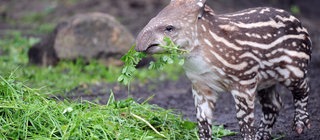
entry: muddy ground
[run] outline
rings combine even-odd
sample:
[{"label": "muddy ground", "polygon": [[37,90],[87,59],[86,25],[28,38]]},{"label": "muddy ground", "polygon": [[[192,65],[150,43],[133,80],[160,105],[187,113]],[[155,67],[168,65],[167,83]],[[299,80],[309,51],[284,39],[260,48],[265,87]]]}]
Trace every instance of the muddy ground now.
[{"label": "muddy ground", "polygon": [[[116,17],[120,21],[135,35],[139,32],[148,21],[152,17],[168,3],[168,1],[154,0],[78,0],[71,2],[60,0],[0,0],[0,37],[13,30],[18,30],[23,32],[27,35],[33,35],[42,37],[46,34],[35,34],[27,32],[38,28],[33,25],[20,22],[13,25],[8,21],[13,20],[22,20],[28,13],[35,12],[42,12],[49,5],[52,11],[43,17],[40,22],[49,22],[56,23],[63,19],[71,16],[77,13],[96,12],[103,12],[108,13]],[[320,8],[320,0],[305,0],[303,1],[293,0],[217,0],[208,0],[210,6],[214,8],[217,13],[221,13],[230,12],[246,8],[258,6],[271,6],[285,9],[290,11],[291,7],[297,5],[301,11],[296,14],[310,30],[314,44],[314,51],[310,68],[310,73],[311,89],[309,105],[308,109],[310,113],[312,128],[299,136],[291,130],[293,119],[293,108],[292,97],[286,89],[279,87],[284,104],[277,122],[274,127],[273,134],[276,137],[285,136],[280,139],[295,140],[315,140],[320,139],[320,59],[319,51],[320,37]],[[181,113],[186,119],[195,120],[195,110],[191,93],[190,82],[183,74],[178,81],[164,81],[154,80],[147,83],[149,84],[133,83],[130,93],[134,98],[141,102],[153,95],[155,96],[149,102],[165,108],[176,110]],[[77,99],[81,98],[83,99],[99,101],[101,104],[105,104],[109,97],[108,93],[112,88],[117,99],[127,98],[128,92],[125,87],[120,86],[116,83],[100,83],[93,85],[82,85],[65,94],[68,98]],[[238,127],[235,115],[234,101],[229,93],[222,93],[217,103],[217,108],[214,114],[216,124],[222,124],[228,129],[238,132]],[[256,120],[258,121],[261,116],[261,108],[257,103],[256,112]],[[236,136],[227,137],[222,139],[241,139],[238,133]]]}]

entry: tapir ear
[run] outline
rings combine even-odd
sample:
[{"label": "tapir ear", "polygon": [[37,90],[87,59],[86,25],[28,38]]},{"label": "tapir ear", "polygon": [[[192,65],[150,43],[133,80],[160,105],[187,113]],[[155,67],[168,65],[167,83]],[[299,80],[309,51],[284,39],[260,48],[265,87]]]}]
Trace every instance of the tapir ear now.
[{"label": "tapir ear", "polygon": [[188,7],[188,11],[189,10],[193,12],[197,12],[198,17],[202,17],[203,10],[205,6],[206,0],[171,0],[170,6],[171,5],[177,6],[184,5]]}]

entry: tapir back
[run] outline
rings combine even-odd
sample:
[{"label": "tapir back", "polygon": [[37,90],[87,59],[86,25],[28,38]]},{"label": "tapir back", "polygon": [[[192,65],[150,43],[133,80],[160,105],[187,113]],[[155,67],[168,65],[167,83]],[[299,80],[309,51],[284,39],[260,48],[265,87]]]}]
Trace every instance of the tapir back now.
[{"label": "tapir back", "polygon": [[311,57],[311,41],[307,30],[301,25],[300,21],[288,13],[282,10],[266,7],[253,8],[234,13],[219,15],[215,15],[209,7],[206,7],[204,15],[198,22],[198,31],[199,39],[202,43],[205,60],[218,68],[218,71],[222,71],[231,78],[231,80],[238,81],[251,79],[259,74],[261,81],[275,79],[279,82],[284,82],[291,75],[296,78],[302,78],[306,76],[307,71],[306,69]]}]

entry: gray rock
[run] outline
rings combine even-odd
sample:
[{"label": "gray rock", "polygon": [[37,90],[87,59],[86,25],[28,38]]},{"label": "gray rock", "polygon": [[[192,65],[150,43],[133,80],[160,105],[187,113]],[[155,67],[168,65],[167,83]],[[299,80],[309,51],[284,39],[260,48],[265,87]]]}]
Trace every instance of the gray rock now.
[{"label": "gray rock", "polygon": [[122,25],[111,16],[107,14],[99,13],[90,13],[84,14],[77,15],[71,18],[66,21],[59,23],[54,32],[41,42],[37,44],[30,49],[29,54],[30,62],[33,63],[43,65],[54,65],[56,61],[63,60],[74,60],[78,58],[83,58],[88,61],[92,59],[96,59],[100,60],[108,66],[111,65],[121,65],[120,57],[128,51],[132,45],[134,41],[132,34]]}]

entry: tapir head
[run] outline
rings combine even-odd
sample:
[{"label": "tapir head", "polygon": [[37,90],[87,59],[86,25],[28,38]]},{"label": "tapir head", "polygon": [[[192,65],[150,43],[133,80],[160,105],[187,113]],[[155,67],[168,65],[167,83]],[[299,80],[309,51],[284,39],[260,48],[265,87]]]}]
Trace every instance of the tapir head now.
[{"label": "tapir head", "polygon": [[163,40],[164,37],[169,37],[174,43],[178,45],[182,48],[187,49],[190,47],[194,46],[196,35],[197,37],[197,20],[202,14],[203,9],[205,5],[205,0],[171,0],[170,4],[166,7],[155,17],[149,22],[139,34],[136,40],[136,50],[138,51],[150,53],[160,53],[164,51],[160,46],[162,43],[164,46],[165,42]]}]

